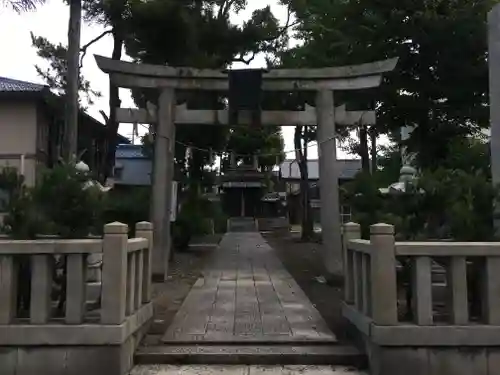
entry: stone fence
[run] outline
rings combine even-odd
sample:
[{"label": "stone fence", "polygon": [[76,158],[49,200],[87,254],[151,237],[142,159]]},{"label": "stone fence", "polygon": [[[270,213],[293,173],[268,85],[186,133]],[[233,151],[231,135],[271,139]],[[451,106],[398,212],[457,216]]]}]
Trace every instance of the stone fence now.
[{"label": "stone fence", "polygon": [[[132,366],[134,350],[147,329],[153,315],[151,274],[152,260],[152,225],[148,222],[136,223],[136,238],[128,238],[128,226],[121,223],[105,224],[103,238],[67,240],[58,239],[24,240],[0,240],[0,375],[24,374],[119,375],[127,374]],[[102,288],[99,307],[93,310],[86,305],[87,266],[86,258],[93,254],[102,254]],[[58,315],[53,296],[54,256],[64,256],[66,267],[64,287],[62,291],[64,301],[64,313]],[[21,314],[18,298],[23,298],[23,303],[29,305],[27,314]],[[19,273],[23,263],[30,268],[26,281]]]},{"label": "stone fence", "polygon": [[[370,240],[360,239],[360,225],[353,223],[344,225],[343,238],[343,250],[345,277],[345,293],[342,313],[356,328],[362,339],[369,357],[372,375],[405,373],[420,374],[460,375],[465,374],[485,375],[500,374],[500,243],[488,242],[395,242],[393,225],[377,224],[370,226]],[[440,283],[437,276],[441,273],[445,275],[444,280]]]}]

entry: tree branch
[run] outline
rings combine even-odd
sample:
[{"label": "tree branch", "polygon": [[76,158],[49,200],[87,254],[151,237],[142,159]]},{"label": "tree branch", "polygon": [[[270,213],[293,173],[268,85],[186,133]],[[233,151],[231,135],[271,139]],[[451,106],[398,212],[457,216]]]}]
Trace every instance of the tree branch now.
[{"label": "tree branch", "polygon": [[223,17],[223,16],[227,16],[232,6],[235,2],[237,0],[226,0],[226,1],[224,4],[220,6],[218,16],[219,19]]},{"label": "tree branch", "polygon": [[99,111],[99,112],[103,118],[106,126],[107,124],[108,126],[109,120],[109,118],[106,113],[102,110]]},{"label": "tree branch", "polygon": [[243,55],[241,54],[233,59],[233,62],[241,62],[246,64],[247,65],[248,65],[256,58],[257,52],[253,51],[251,56],[250,57],[245,59]]},{"label": "tree branch", "polygon": [[86,54],[88,48],[92,45],[100,40],[105,36],[111,33],[112,33],[112,29],[108,29],[110,30],[106,30],[103,32],[98,36],[93,39],[86,44],[81,47],[80,52],[82,52],[82,54],[80,60],[80,68],[82,68],[83,62],[83,60]]},{"label": "tree branch", "polygon": [[[297,25],[300,21],[291,22],[291,17],[292,13],[291,6],[288,6],[287,17],[286,24],[282,27],[280,27],[276,35],[268,38],[265,38],[261,41],[267,42],[271,42],[283,36],[287,32],[290,27]],[[253,51],[251,56],[245,59],[241,52],[238,57],[236,57],[231,61],[235,62],[240,62],[244,63],[248,65],[256,58],[257,52]],[[228,0],[227,4],[231,4],[236,0]]]},{"label": "tree branch", "polygon": [[10,6],[14,11],[18,13],[30,11],[35,10],[38,4],[43,5],[45,2],[45,0],[3,0],[2,3],[3,5]]},{"label": "tree branch", "polygon": [[289,5],[287,11],[287,19],[285,25],[278,30],[277,35],[274,36],[269,38],[264,39],[264,41],[272,41],[277,39],[284,35],[288,30],[290,28],[298,24],[300,20],[297,20],[293,22],[291,22],[291,18],[292,12],[291,5]]}]

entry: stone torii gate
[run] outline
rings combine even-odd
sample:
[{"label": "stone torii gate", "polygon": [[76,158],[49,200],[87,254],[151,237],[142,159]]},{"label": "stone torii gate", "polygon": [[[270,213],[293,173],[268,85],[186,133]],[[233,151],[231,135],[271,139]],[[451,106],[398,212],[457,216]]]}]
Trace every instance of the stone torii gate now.
[{"label": "stone torii gate", "polygon": [[[394,70],[398,59],[394,58],[387,60],[353,66],[313,69],[276,69],[263,74],[262,87],[263,91],[316,91],[316,107],[306,106],[304,111],[263,111],[261,115],[261,123],[267,125],[293,126],[298,125],[317,125],[320,183],[321,219],[325,267],[330,274],[342,274],[342,264],[341,225],[339,212],[338,169],[336,158],[335,125],[360,124],[369,125],[375,123],[375,112],[346,111],[344,106],[335,108],[333,90],[356,90],[376,87],[381,84],[383,74]],[[117,121],[132,123],[156,123],[154,184],[153,189],[153,199],[154,203],[152,217],[154,232],[154,273],[167,275],[170,246],[170,229],[169,216],[175,140],[175,124],[211,124],[230,125],[228,110],[188,110],[185,104],[176,106],[176,90],[195,90],[228,91],[229,87],[228,74],[217,70],[162,66],[116,61],[100,56],[95,56],[99,68],[110,75],[111,81],[119,87],[157,89],[159,93],[158,107],[155,114],[143,109],[129,109],[117,108]],[[239,124],[250,124],[252,114],[247,111],[240,111]]]}]

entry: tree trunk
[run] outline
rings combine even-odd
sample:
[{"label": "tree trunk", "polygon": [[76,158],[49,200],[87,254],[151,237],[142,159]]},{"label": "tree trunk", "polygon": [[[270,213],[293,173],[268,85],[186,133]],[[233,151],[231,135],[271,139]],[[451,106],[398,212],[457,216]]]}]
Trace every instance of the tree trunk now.
[{"label": "tree trunk", "polygon": [[372,174],[376,172],[377,170],[377,134],[375,126],[372,126],[370,130],[370,134],[371,152],[371,170]]},{"label": "tree trunk", "polygon": [[189,184],[190,190],[194,197],[200,195],[203,176],[203,172],[204,164],[203,157],[198,149],[192,149],[191,157],[189,160]]},{"label": "tree trunk", "polygon": [[[107,125],[108,132],[107,149],[104,157],[105,159],[103,165],[103,180],[112,175],[115,162],[116,147],[117,147],[119,124],[116,119],[116,108],[120,108],[121,102],[119,95],[119,88],[112,83],[110,78],[109,91],[109,119]],[[115,26],[112,31],[113,39],[113,43],[112,60],[120,60],[122,55],[123,38],[123,34],[119,27]]]},{"label": "tree trunk", "polygon": [[63,155],[66,160],[70,160],[78,154],[78,113],[79,109],[78,102],[79,74],[80,41],[81,25],[81,17],[82,9],[81,0],[70,0],[70,16],[68,28],[67,72],[66,73],[66,82],[67,80],[65,107],[65,126],[63,148]]},{"label": "tree trunk", "polygon": [[368,141],[368,134],[366,127],[362,126],[361,126],[359,130],[359,135],[360,141],[359,150],[360,158],[361,156],[362,170],[365,172],[370,172],[369,152]]},{"label": "tree trunk", "polygon": [[[296,151],[296,157],[300,172],[300,190],[301,212],[301,239],[304,241],[310,240],[313,236],[313,220],[311,213],[309,193],[308,167],[307,162],[307,128],[303,131],[303,126],[296,126],[294,137],[294,144]],[[304,141],[304,149],[302,149],[302,141]]]}]

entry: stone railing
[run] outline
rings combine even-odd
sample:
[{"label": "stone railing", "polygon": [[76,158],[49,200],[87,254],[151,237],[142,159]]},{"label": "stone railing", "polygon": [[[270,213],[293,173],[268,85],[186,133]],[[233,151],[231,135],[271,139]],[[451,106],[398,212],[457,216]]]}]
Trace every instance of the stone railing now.
[{"label": "stone railing", "polygon": [[[499,373],[500,353],[500,243],[486,242],[396,242],[394,236],[394,226],[386,224],[375,224],[370,227],[370,240],[361,240],[359,224],[349,223],[344,226],[343,237],[343,248],[345,277],[343,314],[357,329],[363,339],[370,361],[372,375],[400,373],[411,367],[412,373],[425,374],[429,373],[450,374],[485,374]],[[436,280],[440,274],[445,276],[442,282]]]},{"label": "stone railing", "polygon": [[[144,221],[136,224],[136,238],[128,238],[128,228],[126,224],[114,223],[105,225],[103,238],[74,240],[50,239],[20,241],[12,240],[0,240],[0,374],[24,373],[26,367],[36,369],[39,374],[51,373],[66,374],[81,373],[115,375],[123,375],[131,369],[134,350],[145,331],[153,315],[151,274],[152,260],[152,224]],[[102,289],[99,309],[87,312],[86,302],[87,268],[86,258],[93,254],[102,254]],[[62,290],[64,302],[64,312],[61,317],[54,313],[58,310],[53,300],[54,256],[65,257],[65,286]],[[29,307],[27,314],[20,314],[19,298]],[[28,272],[18,273],[23,264],[29,268]]]}]

